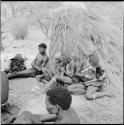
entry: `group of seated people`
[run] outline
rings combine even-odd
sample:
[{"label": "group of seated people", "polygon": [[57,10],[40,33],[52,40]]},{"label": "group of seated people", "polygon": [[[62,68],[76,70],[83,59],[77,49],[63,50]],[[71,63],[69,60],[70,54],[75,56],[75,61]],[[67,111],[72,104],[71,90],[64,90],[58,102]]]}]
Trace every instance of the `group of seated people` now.
[{"label": "group of seated people", "polygon": [[[96,52],[94,52],[88,56],[88,60],[82,60],[75,56],[70,57],[72,58],[67,58],[63,56],[61,52],[56,53],[54,57],[54,61],[53,70],[49,68],[48,67],[49,58],[47,54],[46,53],[47,45],[43,43],[42,43],[38,46],[39,52],[38,54],[32,63],[32,68],[28,69],[26,68],[25,63],[24,64],[25,60],[21,55],[22,54],[18,54],[13,58],[11,60],[9,68],[4,71],[9,79],[17,78],[22,77],[24,78],[29,77],[36,77],[36,80],[45,84],[45,86],[42,92],[47,94],[46,95],[46,105],[47,109],[50,114],[57,114],[48,116],[50,115],[45,116],[41,115],[34,115],[27,111],[23,112],[17,119],[16,117],[15,123],[21,123],[23,120],[23,123],[41,123],[44,121],[51,121],[51,119],[57,123],[80,123],[80,121],[76,113],[71,107],[72,98],[71,94],[85,94],[86,98],[89,100],[94,100],[98,98],[100,98],[104,96],[113,97],[113,94],[108,92],[104,92],[104,88],[106,85],[108,81],[106,72],[104,68],[99,64],[99,58]],[[26,116],[25,121],[23,118]]]},{"label": "group of seated people", "polygon": [[48,68],[49,57],[46,53],[47,45],[44,43],[42,43],[38,46],[39,52],[38,54],[32,63],[32,68],[30,69],[26,69],[26,67],[24,63],[26,61],[22,58],[21,54],[17,54],[14,58],[11,59],[10,68],[4,71],[8,74],[8,79],[16,78],[21,77],[36,77],[37,80],[45,84],[45,88],[43,89],[43,93],[44,93],[50,88],[56,86],[63,86],[69,90],[72,94],[85,94],[87,99],[91,100],[99,98],[105,96],[111,97],[114,96],[110,93],[106,92],[103,91],[105,86],[108,82],[107,75],[105,70],[99,63],[99,58],[96,52],[94,52],[88,56],[88,60],[82,60],[75,56],[74,55],[70,58],[64,57],[61,52],[56,53],[54,57],[54,59],[53,70],[49,69]]}]

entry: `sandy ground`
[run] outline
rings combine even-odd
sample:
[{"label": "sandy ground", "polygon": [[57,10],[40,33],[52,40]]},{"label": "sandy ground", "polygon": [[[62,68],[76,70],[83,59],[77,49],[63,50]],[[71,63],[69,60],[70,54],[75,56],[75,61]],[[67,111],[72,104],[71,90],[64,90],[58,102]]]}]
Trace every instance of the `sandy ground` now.
[{"label": "sandy ground", "polygon": [[[108,123],[115,124],[119,123],[123,123],[123,93],[119,89],[112,85],[110,85],[107,89],[108,91],[112,90],[115,93],[116,97],[111,99],[111,98],[106,97],[99,99],[91,101],[86,100],[84,96],[85,95],[79,96],[73,96],[73,101],[72,105],[77,112],[80,118],[82,123],[87,124],[94,123],[99,124]],[[27,78],[25,79],[19,79],[11,80],[9,81],[10,85],[9,96],[9,100],[8,102],[18,105],[18,106],[21,110],[29,110],[33,113],[40,113],[44,114],[46,111],[44,102],[45,98],[45,96],[40,93],[43,86],[34,79],[36,78]],[[34,58],[37,54],[37,45],[42,42],[45,42],[48,46],[47,54],[48,52],[49,54],[49,42],[45,37],[41,30],[33,27],[29,29],[29,33],[27,38],[23,41],[14,41],[10,34],[8,38],[4,40],[4,44],[5,50],[1,52],[1,70],[3,70],[8,66],[9,60],[9,59],[15,55],[15,53],[20,53],[27,57],[29,59],[26,61],[26,65],[29,69],[30,68],[30,64]],[[103,16],[107,16],[110,21],[115,25],[122,31],[122,22],[123,15],[119,12],[122,12],[121,8],[121,4],[117,3],[108,3],[104,2],[102,3],[98,2],[94,3],[88,2],[86,7],[91,7],[101,15]],[[37,87],[35,86],[40,86],[40,89],[36,89]],[[36,90],[33,89],[35,88]]]},{"label": "sandy ground", "polygon": [[[76,111],[78,114],[81,120],[81,123],[87,124],[91,123],[96,124],[103,124],[103,123],[107,124],[112,124],[123,123],[123,100],[122,93],[117,92],[115,98],[110,98],[106,97],[99,99],[91,101],[86,100],[84,95],[77,96],[73,96],[72,106]],[[14,104],[18,105],[21,110],[20,112],[26,110],[30,111],[35,114],[39,113],[43,114],[47,113],[45,106],[45,95],[41,95],[41,91],[43,86],[42,83],[37,82],[35,78],[27,78],[25,79],[19,79],[11,80],[9,81],[10,85],[9,103]],[[113,87],[114,89],[114,86],[110,85],[107,89],[106,91]],[[38,86],[41,89],[37,89]]]}]

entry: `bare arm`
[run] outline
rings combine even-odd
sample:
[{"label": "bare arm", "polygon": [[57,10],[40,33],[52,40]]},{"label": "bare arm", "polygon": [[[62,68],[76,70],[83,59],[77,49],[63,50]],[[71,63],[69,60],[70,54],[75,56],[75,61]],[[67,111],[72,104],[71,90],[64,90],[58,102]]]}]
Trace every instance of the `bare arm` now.
[{"label": "bare arm", "polygon": [[97,79],[94,79],[90,81],[83,83],[87,86],[92,85],[92,86],[96,86],[97,87],[102,85],[102,82],[97,82]]},{"label": "bare arm", "polygon": [[85,77],[86,72],[89,70],[93,70],[92,67],[89,67],[80,72],[78,70],[75,74],[75,76],[81,77]]},{"label": "bare arm", "polygon": [[54,114],[43,114],[45,115],[41,114],[32,114],[31,112],[27,111],[23,111],[20,116],[16,117],[16,120],[14,121],[15,125],[17,123],[25,124],[23,123],[27,124],[25,123],[30,124],[28,123],[33,124],[38,124],[36,123],[41,124],[44,122],[48,122],[53,120],[56,119],[56,115]]},{"label": "bare arm", "polygon": [[33,68],[34,67],[37,71],[39,68],[35,63],[37,59],[38,55],[36,57],[31,64]]},{"label": "bare arm", "polygon": [[66,75],[72,78],[74,75],[75,64],[73,64],[71,65],[71,69],[70,73],[66,71],[65,72]]}]

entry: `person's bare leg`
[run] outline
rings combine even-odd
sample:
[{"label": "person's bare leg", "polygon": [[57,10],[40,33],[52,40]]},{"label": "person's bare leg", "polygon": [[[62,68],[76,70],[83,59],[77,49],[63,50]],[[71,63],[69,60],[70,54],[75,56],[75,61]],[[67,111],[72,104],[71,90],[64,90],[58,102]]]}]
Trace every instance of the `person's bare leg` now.
[{"label": "person's bare leg", "polygon": [[99,87],[90,86],[87,88],[86,97],[88,100],[93,100],[94,98],[94,100],[98,98],[101,98],[105,96],[109,97],[113,97],[113,94],[106,92],[97,92],[98,88]]},{"label": "person's bare leg", "polygon": [[49,82],[47,80],[43,79],[42,78],[40,82],[44,83],[42,84],[47,84]]},{"label": "person's bare leg", "polygon": [[96,92],[93,94],[94,98],[95,99],[105,97],[105,96],[108,97],[112,98],[116,96],[112,93],[108,92]]},{"label": "person's bare leg", "polygon": [[81,88],[77,88],[73,90],[73,94],[78,95],[84,95],[86,92],[86,90]]},{"label": "person's bare leg", "polygon": [[68,84],[72,84],[72,82],[71,78],[70,78],[66,76],[61,76],[57,75],[56,74],[55,79],[63,82],[64,83]]},{"label": "person's bare leg", "polygon": [[11,73],[7,74],[8,78],[8,79],[12,79],[21,77],[21,78],[34,77],[36,76],[36,71],[32,69],[28,69],[26,70],[20,71],[16,73],[12,74],[14,73]]},{"label": "person's bare leg", "polygon": [[86,89],[85,91],[86,88],[85,85],[81,84],[72,84],[74,85],[69,85],[67,88],[68,90],[74,94],[82,94],[86,93]]}]

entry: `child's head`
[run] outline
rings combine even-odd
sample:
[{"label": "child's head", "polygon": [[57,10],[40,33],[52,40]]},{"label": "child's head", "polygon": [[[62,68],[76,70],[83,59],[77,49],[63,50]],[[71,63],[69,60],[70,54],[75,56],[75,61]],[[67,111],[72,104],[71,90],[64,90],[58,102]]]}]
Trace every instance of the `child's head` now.
[{"label": "child's head", "polygon": [[93,53],[89,55],[89,60],[90,66],[91,64],[94,68],[95,67],[99,66],[99,58],[97,54],[95,53]]},{"label": "child's head", "polygon": [[51,88],[51,89],[47,91],[46,96],[46,107],[49,113],[52,114],[56,114],[61,110],[67,110],[69,109],[72,102],[72,97],[70,93],[66,88],[62,87],[55,87]]},{"label": "child's head", "polygon": [[55,62],[56,64],[61,63],[61,52],[59,52],[54,55]]},{"label": "child's head", "polygon": [[38,45],[39,53],[44,54],[46,52],[47,46],[45,43],[42,43]]}]

